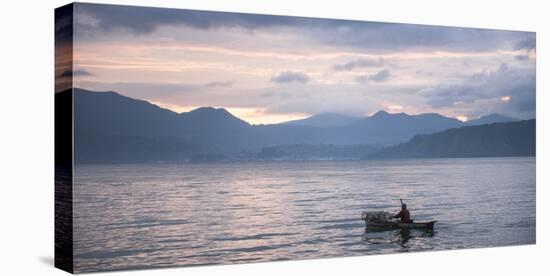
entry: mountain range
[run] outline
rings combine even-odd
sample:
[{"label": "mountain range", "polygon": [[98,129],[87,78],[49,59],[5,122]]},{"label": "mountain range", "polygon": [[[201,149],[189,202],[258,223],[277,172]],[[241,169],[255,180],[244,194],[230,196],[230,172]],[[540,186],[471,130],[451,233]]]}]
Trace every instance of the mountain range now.
[{"label": "mountain range", "polygon": [[472,126],[479,125],[497,123],[518,121],[518,119],[513,118],[505,116],[498,114],[489,114],[476,119],[465,122],[464,124],[468,126]]},{"label": "mountain range", "polygon": [[[354,156],[366,155],[385,147],[389,147],[406,142],[418,135],[430,134],[453,128],[510,120],[514,119],[494,114],[466,123],[434,113],[410,115],[404,113],[392,114],[382,111],[368,117],[359,117],[330,113],[323,113],[304,119],[275,124],[261,125],[252,125],[234,116],[223,108],[202,107],[188,112],[178,113],[165,109],[142,100],[133,99],[114,92],[96,92],[77,88],[55,94],[57,97],[67,93],[73,93],[74,106],[75,157],[77,163],[107,163],[178,162],[195,159],[204,160],[215,159],[221,156],[233,158],[253,158],[265,154],[265,149],[278,148],[281,152],[300,151],[304,154],[289,153],[290,156],[302,156],[308,152],[316,158],[320,156],[313,151],[318,151],[345,156],[355,151]],[[317,148],[322,146],[332,147],[321,149]]]},{"label": "mountain range", "polygon": [[[316,127],[331,127],[344,126],[359,122],[363,119],[367,119],[359,116],[354,116],[335,113],[321,113],[302,119],[280,123],[287,125],[309,126]],[[470,120],[466,122],[462,122],[455,119],[445,117],[443,120],[448,119],[447,123],[458,126],[469,126],[502,122],[506,122],[517,121],[517,119],[493,113],[493,114],[484,115],[476,119]],[[404,113],[397,113],[391,114],[384,111],[380,111],[371,117],[377,118],[376,117],[383,119],[390,117],[396,118],[397,117],[412,117]],[[417,118],[429,118],[431,115],[435,120],[433,121],[437,122],[437,117],[441,118],[443,116],[433,113],[424,114],[416,115]],[[411,116],[415,118],[415,115]]]},{"label": "mountain range", "polygon": [[536,150],[536,120],[529,120],[481,125],[449,129],[436,133],[428,135],[420,135],[416,136],[408,142],[392,147],[386,148],[368,157],[371,158],[434,158],[445,157],[450,158],[463,157],[528,156],[535,156]]},{"label": "mountain range", "polygon": [[362,119],[361,117],[341,114],[335,113],[321,113],[308,117],[308,118],[289,121],[280,124],[287,125],[301,126],[322,127],[336,127],[345,126],[358,121]]}]

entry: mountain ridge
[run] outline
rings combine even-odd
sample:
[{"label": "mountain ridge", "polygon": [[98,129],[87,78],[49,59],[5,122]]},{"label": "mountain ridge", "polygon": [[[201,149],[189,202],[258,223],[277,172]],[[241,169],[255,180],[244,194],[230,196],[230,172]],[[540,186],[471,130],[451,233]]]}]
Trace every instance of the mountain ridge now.
[{"label": "mountain ridge", "polygon": [[[403,113],[391,114],[385,111],[380,111],[371,116],[354,120],[349,124],[319,127],[303,125],[282,124],[252,125],[232,114],[224,108],[202,107],[187,112],[177,113],[142,100],[133,99],[115,92],[97,92],[77,88],[64,93],[73,93],[74,107],[75,153],[77,162],[89,163],[128,162],[172,162],[193,159],[193,156],[201,156],[197,159],[209,159],[209,156],[252,156],[266,148],[275,148],[293,156],[303,156],[288,150],[309,150],[308,156],[315,156],[308,145],[321,145],[320,151],[328,153],[348,154],[350,147],[342,147],[352,145],[359,149],[372,152],[372,149],[391,146],[406,142],[415,136],[421,134],[429,134],[451,128],[463,126],[460,121],[434,113],[411,115]],[[305,145],[291,147],[284,145]]]},{"label": "mountain ridge", "polygon": [[518,121],[518,119],[517,119],[499,114],[493,113],[492,113],[480,117],[476,119],[470,120],[465,122],[465,125],[471,126],[476,125],[489,124],[494,123],[505,122]]},{"label": "mountain ridge", "polygon": [[504,122],[448,129],[440,132],[424,135],[418,135],[414,137],[409,141],[395,146],[386,148],[368,157],[371,158],[418,158],[467,157],[526,156],[535,156],[536,152],[536,123],[535,119],[526,120],[511,122]]},{"label": "mountain ridge", "polygon": [[302,119],[293,120],[280,123],[278,124],[285,125],[307,126],[322,127],[331,127],[344,126],[349,124],[355,121],[362,119],[361,117],[341,114],[332,112],[322,112],[324,113],[315,114],[306,118]]}]

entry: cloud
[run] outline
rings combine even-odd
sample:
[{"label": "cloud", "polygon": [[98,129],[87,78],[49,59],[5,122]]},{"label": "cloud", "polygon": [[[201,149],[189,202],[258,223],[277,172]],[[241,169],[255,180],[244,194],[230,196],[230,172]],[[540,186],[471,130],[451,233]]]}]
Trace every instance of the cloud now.
[{"label": "cloud", "polygon": [[499,68],[500,72],[504,72],[508,71],[509,67],[507,63],[502,63]]},{"label": "cloud", "polygon": [[387,80],[391,77],[391,74],[389,70],[386,69],[381,71],[369,77],[369,80],[377,82],[383,82]]},{"label": "cloud", "polygon": [[[438,112],[443,114],[466,115],[473,117],[471,112],[483,113],[494,108],[517,112],[534,110],[534,63],[521,60],[534,60],[536,53],[531,49],[535,44],[535,33],[448,27],[276,16],[76,3],[75,8],[75,39],[81,46],[75,68],[90,69],[98,78],[77,78],[76,85],[91,80],[98,82],[84,87],[96,90],[115,90],[136,98],[177,106],[212,106],[254,108],[280,112],[311,113],[316,112],[350,110],[357,112],[369,112],[392,105],[402,105],[405,113]],[[71,67],[56,69],[57,76]],[[503,96],[510,96],[510,101],[501,101]]]},{"label": "cloud", "polygon": [[219,28],[224,28],[239,27],[245,29],[251,30],[268,27],[277,26],[299,25],[308,24],[312,19],[284,16],[278,16],[224,12],[206,11],[179,9],[115,5],[107,5],[83,3],[77,3],[75,6],[75,12],[87,15],[94,19],[87,22],[79,22],[88,24],[81,24],[80,27],[96,27],[100,30],[107,32],[111,32],[118,29],[123,29],[136,34],[150,34],[160,27],[181,25],[204,30]]},{"label": "cloud", "polygon": [[310,29],[303,34],[326,44],[343,47],[368,50],[372,53],[401,51],[406,50],[419,52],[423,51],[442,50],[454,52],[487,52],[499,49],[511,50],[510,45],[515,45],[522,41],[528,40],[534,37],[534,33],[524,32],[483,29],[404,24],[333,20],[324,28],[316,28]]},{"label": "cloud", "polygon": [[55,10],[55,40],[56,48],[65,45],[72,45],[73,41],[73,11],[71,6],[67,5]]},{"label": "cloud", "polygon": [[72,70],[67,70],[63,72],[58,76],[64,78],[79,77],[94,76],[96,75],[88,71],[81,69],[77,69],[79,70],[70,71]]},{"label": "cloud", "polygon": [[361,83],[365,83],[370,81],[377,82],[384,82],[391,78],[392,76],[391,72],[389,70],[385,69],[374,74],[355,77],[355,81]]},{"label": "cloud", "polygon": [[278,83],[290,83],[295,82],[302,83],[306,83],[309,81],[309,77],[304,73],[301,72],[285,71],[271,78],[271,82]]},{"label": "cloud", "polygon": [[113,91],[121,93],[132,98],[143,99],[150,101],[161,101],[172,100],[184,95],[189,95],[198,92],[204,92],[207,88],[202,85],[179,83],[165,83],[143,82],[113,82],[109,83],[105,82],[79,81],[74,85],[77,87],[94,90],[95,91]]},{"label": "cloud", "polygon": [[[92,33],[111,33],[122,30],[135,35],[150,35],[161,27],[168,26],[183,26],[199,30],[207,31],[217,29],[238,28],[247,30],[250,35],[263,31],[273,31],[294,39],[304,39],[328,45],[381,52],[392,52],[398,50],[404,50],[427,51],[435,49],[451,51],[492,51],[498,49],[509,49],[511,44],[519,49],[534,48],[535,33],[525,32],[436,26],[328,19],[251,14],[143,7],[76,3],[75,8],[76,18],[89,18],[85,20],[77,21],[77,31]],[[176,38],[178,34],[174,33],[172,39]]]},{"label": "cloud", "polygon": [[536,48],[536,38],[534,32],[533,35],[523,40],[519,41],[516,45],[515,49],[518,50],[528,50],[528,51],[532,50]]},{"label": "cloud", "polygon": [[232,86],[234,82],[232,81],[215,81],[207,83],[203,86],[210,87],[230,87]]},{"label": "cloud", "polygon": [[[491,110],[501,112],[507,114],[513,114],[520,117],[534,117],[536,106],[535,102],[536,92],[536,82],[535,71],[530,69],[521,69],[508,67],[504,71],[501,67],[496,71],[484,70],[473,74],[458,84],[442,84],[424,89],[417,93],[426,99],[429,105],[434,108],[465,106],[471,110],[477,112],[484,110]],[[503,98],[508,100],[503,102]]]},{"label": "cloud", "polygon": [[529,60],[529,56],[527,55],[516,55],[515,58],[516,60],[523,61]]},{"label": "cloud", "polygon": [[350,71],[356,68],[375,67],[379,67],[384,65],[384,59],[382,58],[374,59],[376,58],[363,58],[359,59],[342,64],[338,64],[333,66],[333,70],[336,71]]}]

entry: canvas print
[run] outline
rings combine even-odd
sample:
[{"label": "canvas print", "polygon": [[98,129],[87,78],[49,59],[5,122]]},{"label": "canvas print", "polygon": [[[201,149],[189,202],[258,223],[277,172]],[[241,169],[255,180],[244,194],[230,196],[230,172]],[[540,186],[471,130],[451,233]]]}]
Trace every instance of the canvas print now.
[{"label": "canvas print", "polygon": [[161,8],[75,3],[56,9],[56,90],[56,267],[72,272],[80,272],[277,261],[532,244],[536,242],[535,120],[536,116],[536,36],[535,32],[388,23]]}]

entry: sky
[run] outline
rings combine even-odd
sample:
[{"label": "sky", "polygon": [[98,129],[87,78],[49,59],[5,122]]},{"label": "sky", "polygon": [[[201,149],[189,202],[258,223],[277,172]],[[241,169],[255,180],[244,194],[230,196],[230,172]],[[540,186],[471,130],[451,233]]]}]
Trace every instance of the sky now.
[{"label": "sky", "polygon": [[393,113],[404,112],[410,114],[437,113],[467,121],[493,112],[523,119],[535,117],[536,40],[535,33],[527,32],[341,20],[137,7],[87,4],[75,4],[74,17],[73,85],[77,87],[98,91],[115,91],[123,95],[144,100],[177,112],[186,112],[202,106],[225,108],[237,117],[254,124],[278,123],[325,112],[364,116],[383,110]]}]

